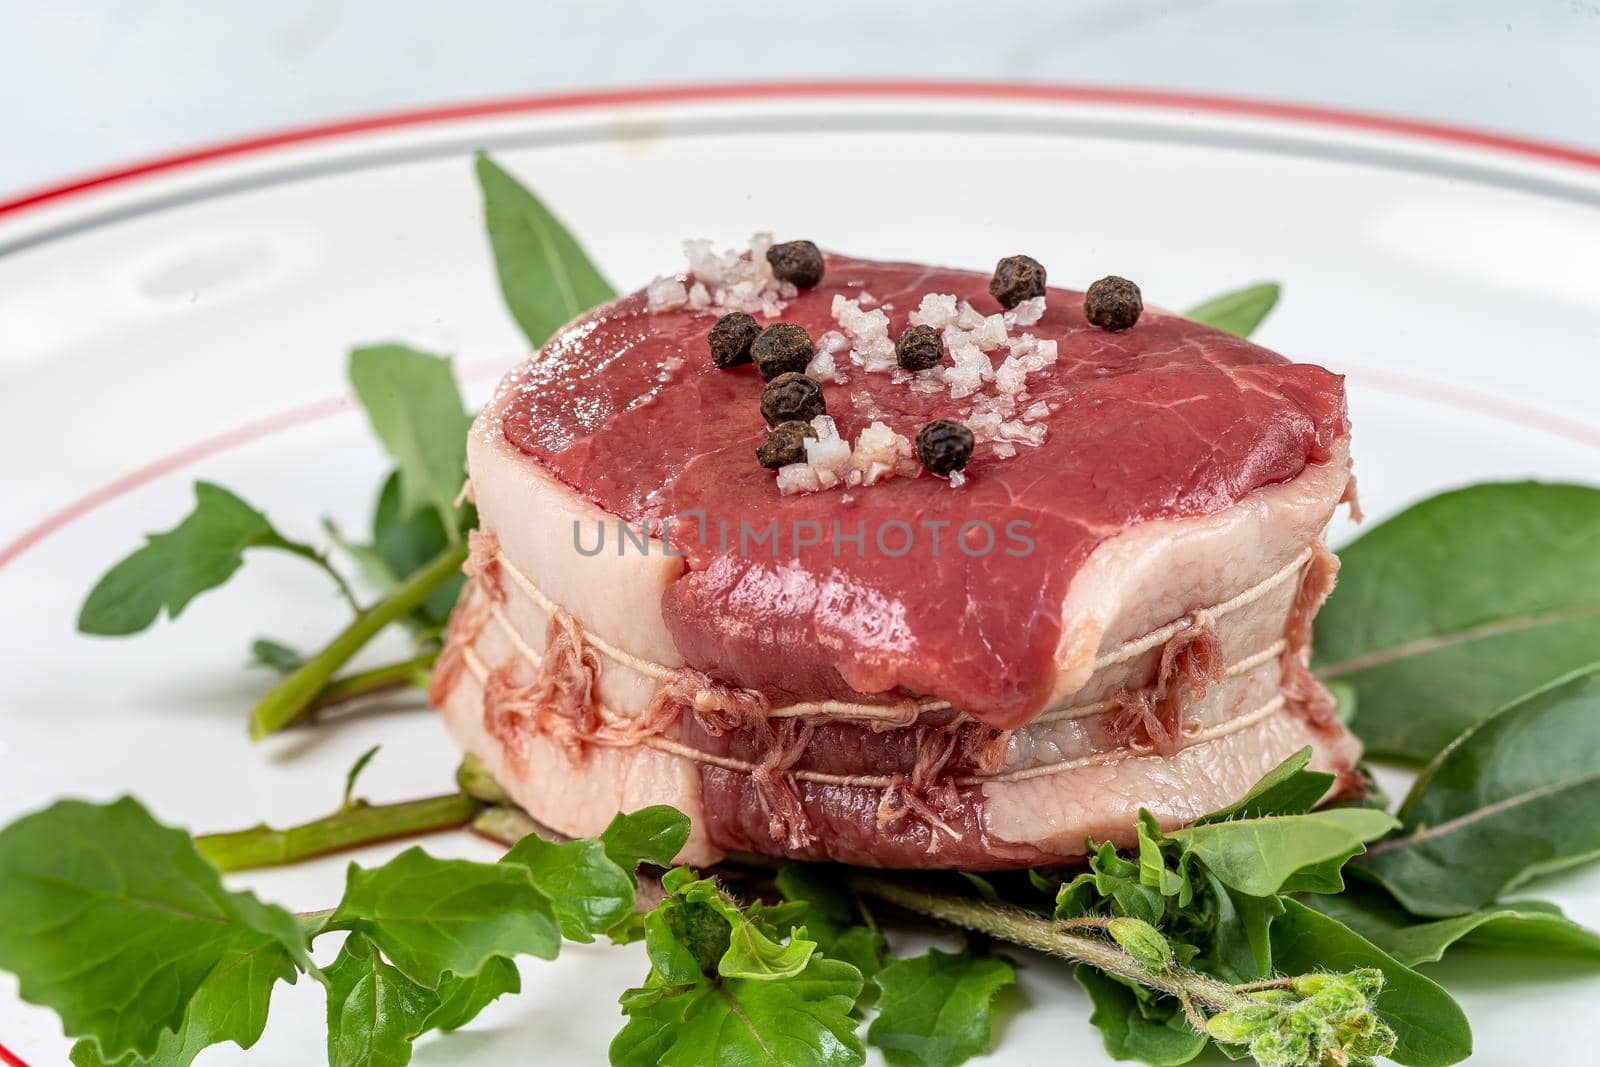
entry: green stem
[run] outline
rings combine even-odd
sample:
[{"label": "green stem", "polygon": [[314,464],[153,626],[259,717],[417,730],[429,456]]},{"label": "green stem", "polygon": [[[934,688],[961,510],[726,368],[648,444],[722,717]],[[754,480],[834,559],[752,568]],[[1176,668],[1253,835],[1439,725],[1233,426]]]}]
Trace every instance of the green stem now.
[{"label": "green stem", "polygon": [[413,574],[388,597],[362,612],[320,652],[308,660],[267,693],[251,712],[251,736],[258,740],[280,729],[306,712],[337,671],[387,625],[404,617],[417,607],[437,588],[458,572],[467,555],[465,542],[449,547],[426,566]]},{"label": "green stem", "polygon": [[1214,1011],[1227,1011],[1250,1002],[1227,984],[1194,971],[1174,965],[1156,969],[1146,966],[1113,942],[1103,937],[1064,930],[1059,923],[1023,910],[970,898],[931,891],[876,875],[852,875],[848,881],[857,891],[919,914],[1052,955],[1084,963]]},{"label": "green stem", "polygon": [[432,651],[406,660],[342,676],[329,682],[306,708],[308,713],[357,699],[410,686],[416,682],[418,675],[431,669],[439,653]]},{"label": "green stem", "polygon": [[468,754],[463,757],[456,773],[456,782],[461,791],[487,804],[502,806],[515,806],[515,802],[489,773],[475,756]]},{"label": "green stem", "polygon": [[221,870],[230,871],[285,864],[370,843],[463,826],[470,822],[483,806],[476,800],[458,792],[444,795],[386,805],[372,805],[360,802],[326,817],[286,829],[275,829],[264,824],[244,830],[198,836],[195,841],[203,856]]},{"label": "green stem", "polygon": [[541,833],[541,827],[519,808],[501,805],[484,808],[473,820],[472,827],[474,832],[509,847],[531,833]]}]

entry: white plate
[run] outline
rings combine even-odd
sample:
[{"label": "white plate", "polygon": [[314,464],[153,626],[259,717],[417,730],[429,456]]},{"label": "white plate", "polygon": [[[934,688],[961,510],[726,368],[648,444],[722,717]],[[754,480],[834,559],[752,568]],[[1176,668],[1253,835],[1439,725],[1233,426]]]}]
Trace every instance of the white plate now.
[{"label": "white plate", "polygon": [[[426,712],[367,715],[251,745],[244,716],[262,681],[242,668],[249,639],[264,633],[312,646],[341,622],[341,609],[307,567],[258,555],[227,589],[194,602],[181,620],[128,640],[91,640],[74,634],[74,614],[89,584],[147,530],[169,527],[187,510],[196,476],[234,486],[289,531],[314,538],[321,513],[358,529],[365,521],[382,460],[343,394],[344,352],[353,343],[395,338],[456,353],[475,398],[521,353],[517,333],[501,307],[483,237],[468,150],[489,146],[570,223],[618,285],[633,286],[680,262],[679,239],[704,234],[732,244],[761,228],[851,251],[982,267],[1017,249],[1037,256],[1065,283],[1113,272],[1137,278],[1150,300],[1176,307],[1257,278],[1282,279],[1286,297],[1258,339],[1348,373],[1363,503],[1377,517],[1433,490],[1474,480],[1533,476],[1599,481],[1600,158],[1384,120],[1153,94],[991,87],[796,87],[671,91],[499,104],[307,131],[160,162],[0,209],[0,591],[4,705],[0,709],[0,823],[61,795],[139,795],[161,818],[201,830],[298,821],[329,810],[351,758],[382,741],[363,790],[374,799],[398,799],[446,789],[457,756]],[[559,962],[526,964],[523,995],[499,1002],[465,1033],[422,1041],[418,1064],[598,1063],[619,1023],[614,997],[645,973],[641,951],[569,945]],[[1473,1016],[1481,1065],[1586,1059],[1587,1023],[1600,990],[1593,972],[1497,962],[1493,968],[1440,967]],[[1007,1013],[991,1063],[1106,1063],[1081,995],[1059,966],[1027,958],[1020,1009]],[[321,994],[305,981],[280,991],[252,1063],[309,1065],[322,1059]],[[19,1002],[10,976],[0,976],[0,1041],[35,1067],[63,1062],[68,1047],[52,1014]],[[324,907],[337,897],[347,856],[236,880],[294,908]],[[1600,925],[1600,876],[1591,870],[1536,888],[1582,921]],[[438,852],[490,858],[493,850],[464,833],[431,839]],[[209,1065],[243,1058],[231,1044],[201,1057]],[[365,849],[355,860],[380,863],[397,845]]]}]

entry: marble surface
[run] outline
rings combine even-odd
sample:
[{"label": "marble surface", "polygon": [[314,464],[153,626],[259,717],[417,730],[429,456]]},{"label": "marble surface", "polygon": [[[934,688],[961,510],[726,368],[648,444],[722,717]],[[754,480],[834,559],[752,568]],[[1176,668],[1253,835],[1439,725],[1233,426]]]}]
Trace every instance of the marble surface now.
[{"label": "marble surface", "polygon": [[1253,0],[1109,0],[944,2],[940,0],[813,0],[802,7],[723,0],[649,4],[619,0],[480,0],[446,4],[421,0],[242,0],[113,2],[0,0],[0,195],[192,144],[340,116],[490,96],[648,83],[812,77],[943,77],[1085,82],[1221,92],[1404,114],[1600,147],[1593,102],[1600,97],[1600,4],[1590,0],[1363,0],[1333,4]]}]

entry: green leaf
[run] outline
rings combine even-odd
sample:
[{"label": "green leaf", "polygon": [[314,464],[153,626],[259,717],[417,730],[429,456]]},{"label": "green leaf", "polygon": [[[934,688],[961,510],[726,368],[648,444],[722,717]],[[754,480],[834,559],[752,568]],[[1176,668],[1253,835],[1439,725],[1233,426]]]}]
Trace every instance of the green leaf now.
[{"label": "green leaf", "polygon": [[762,932],[754,922],[746,920],[732,925],[730,933],[730,944],[718,964],[718,972],[722,977],[762,980],[786,979],[803,972],[816,950],[816,943],[804,938],[803,931],[796,931],[787,944],[780,944]]},{"label": "green leaf", "polygon": [[98,1056],[113,1061],[130,1052],[147,1059],[160,1048],[179,1064],[184,1049],[231,1039],[247,1048],[259,1036],[272,986],[280,978],[292,980],[295,968],[311,969],[302,933],[293,916],[252,896],[225,890],[215,869],[204,862],[187,833],[161,825],[135,800],[124,798],[103,806],[68,800],[17,820],[0,833],[0,967],[17,974],[23,999],[55,1009],[68,1036],[92,1039]]},{"label": "green leaf", "polygon": [[501,862],[520,865],[528,871],[537,890],[550,901],[564,937],[587,944],[609,929],[632,911],[636,889],[633,875],[611,859],[600,840],[586,839],[555,843],[530,833],[510,849]]},{"label": "green leaf", "polygon": [[1189,309],[1184,315],[1191,320],[1209,325],[1244,338],[1251,336],[1277,303],[1281,290],[1277,283],[1260,283],[1222,294]]},{"label": "green leaf", "polygon": [[1600,490],[1584,486],[1525,482],[1484,484],[1435,496],[1370,529],[1342,551],[1339,584],[1316,619],[1313,668],[1320,678],[1350,682],[1358,696],[1353,727],[1371,755],[1427,762],[1468,726],[1544,682],[1594,662],[1600,643]]},{"label": "green leaf", "polygon": [[117,636],[140,632],[152,624],[163,610],[174,620],[195,596],[225,583],[242,565],[244,549],[270,546],[317,561],[319,555],[311,547],[287,540],[272,527],[264,515],[226,489],[200,480],[194,484],[195,508],[172,530],[146,536],[146,544],[112,567],[92,589],[80,611],[77,625],[80,633]]},{"label": "green leaf", "polygon": [[448,358],[432,355],[396,343],[356,349],[350,355],[349,375],[357,395],[365,409],[373,429],[398,466],[401,515],[410,517],[428,509],[438,516],[442,528],[453,542],[457,537],[460,518],[455,502],[465,478],[466,435],[473,417],[465,410]]},{"label": "green leaf", "polygon": [[414,981],[436,989],[447,972],[459,976],[474,975],[492,956],[525,953],[547,959],[556,957],[561,935],[550,902],[536,889],[527,868],[515,863],[485,864],[461,860],[437,860],[414,846],[377,869],[349,866],[344,897],[329,922],[365,933],[394,965]]},{"label": "green leaf", "polygon": [[1248,982],[1266,977],[1273,972],[1270,932],[1272,922],[1283,913],[1283,905],[1277,895],[1253,896],[1230,889],[1208,870],[1205,875],[1215,910],[1210,922],[1209,969],[1233,982]]},{"label": "green leaf", "polygon": [[251,665],[263,667],[280,674],[286,674],[298,668],[304,661],[304,657],[297,649],[272,639],[258,638],[251,644]]},{"label": "green leaf", "polygon": [[656,805],[628,813],[618,813],[599,837],[611,860],[631,874],[642,862],[668,868],[687,842],[690,831],[690,820],[683,813],[668,805]]},{"label": "green leaf", "polygon": [[1309,745],[1291,756],[1261,779],[1244,797],[1234,804],[1195,820],[1196,825],[1267,816],[1304,814],[1312,810],[1332,786],[1336,776],[1331,773],[1306,770],[1313,749]]},{"label": "green leaf", "polygon": [[857,922],[862,915],[853,896],[827,876],[830,869],[821,865],[792,862],[781,868],[775,880],[777,887],[788,902],[803,905],[794,922],[805,927],[807,938],[815,941],[820,952],[829,957],[842,960],[857,968],[865,979],[871,980],[882,967],[888,944],[879,930]]},{"label": "green leaf", "polygon": [[719,983],[703,982],[687,991],[662,995],[648,987],[623,995],[624,1010],[630,1020],[610,1046],[611,1063],[624,1067],[649,1064],[664,1067],[706,1067],[712,1065],[791,1067],[853,1067],[864,1062],[864,1052],[850,1011],[861,991],[861,977],[855,969],[840,961],[814,956],[801,973],[781,981],[733,979]]},{"label": "green leaf", "polygon": [[490,959],[476,975],[461,977],[450,976],[443,981],[437,990],[438,1006],[426,1017],[423,1030],[454,1030],[469,1022],[501,995],[521,992],[520,975],[515,963],[508,958],[496,956]]},{"label": "green leaf", "polygon": [[476,171],[484,201],[485,221],[505,302],[533,348],[540,348],[555,331],[580,314],[612,298],[616,292],[596,268],[573,236],[530,191],[482,152],[476,157]]},{"label": "green leaf", "polygon": [[1501,954],[1522,954],[1540,958],[1564,957],[1600,961],[1600,935],[1566,918],[1556,906],[1538,901],[1518,901],[1492,905],[1466,915],[1420,922],[1376,887],[1354,887],[1341,895],[1309,897],[1305,903],[1347,925],[1404,964],[1412,966],[1438,961],[1450,948],[1459,945]]},{"label": "green leaf", "polygon": [[327,981],[327,1048],[329,1067],[403,1067],[411,1061],[413,1040],[424,1030],[424,1021],[438,1006],[438,995],[383,961],[370,941],[358,931],[350,934],[334,963],[323,971]]},{"label": "green leaf", "polygon": [[1208,1039],[1188,1024],[1182,1013],[1174,1008],[1163,1018],[1150,1018],[1145,1015],[1133,990],[1109,975],[1084,965],[1074,968],[1074,976],[1089,996],[1094,1009],[1089,1020],[1100,1032],[1107,1053],[1115,1059],[1140,1061],[1153,1067],[1176,1067],[1194,1060],[1207,1045]]},{"label": "green leaf", "polygon": [[[371,543],[363,544],[348,540],[326,519],[324,524],[341,548],[355,559],[368,579],[379,589],[386,593],[396,588],[408,577],[428,564],[444,551],[452,539],[436,510],[426,508],[407,514],[402,506],[400,473],[394,470],[383,482],[373,511]],[[465,575],[457,574],[434,590],[410,618],[413,625],[428,628],[438,628],[444,625],[464,583]],[[476,526],[476,512],[471,505],[463,505],[459,531]]]},{"label": "green leaf", "polygon": [[1057,893],[1055,915],[1057,919],[1076,918],[1100,910],[1102,898],[1111,898],[1119,914],[1141,919],[1159,926],[1165,914],[1166,903],[1159,889],[1142,881],[1140,865],[1122,857],[1110,843],[1101,843],[1090,856],[1089,871],[1078,875],[1072,881],[1061,886]]},{"label": "green leaf", "polygon": [[1200,860],[1221,882],[1250,896],[1263,897],[1283,891],[1336,892],[1343,887],[1338,871],[1346,861],[1363,850],[1363,842],[1378,838],[1395,826],[1395,820],[1386,813],[1359,808],[1332,809],[1300,815],[1263,817],[1197,825],[1168,835],[1182,846],[1187,855]]},{"label": "green leaf", "polygon": [[288,951],[276,941],[264,941],[255,950],[249,950],[217,966],[198,987],[177,1030],[162,1033],[155,1053],[146,1060],[131,1053],[113,1062],[101,1058],[95,1041],[87,1039],[75,1043],[69,1057],[76,1067],[151,1067],[188,1067],[204,1048],[230,1040],[244,1049],[252,1048],[264,1030],[273,987],[280,980],[293,984],[299,972]]},{"label": "green leaf", "polygon": [[373,745],[359,756],[347,772],[342,801],[342,808],[349,808],[353,802],[353,794],[356,783],[360,775],[380,749],[382,745]]},{"label": "green leaf", "polygon": [[1383,884],[1407,909],[1419,915],[1444,916],[1473,911],[1542,873],[1567,867],[1600,854],[1600,821],[1593,816],[1600,807],[1600,663],[1521,698],[1463,734],[1421,774],[1400,810],[1404,834],[1376,845],[1359,863],[1361,870]]},{"label": "green leaf", "polygon": [[877,1014],[868,1030],[868,1042],[881,1049],[891,1067],[954,1067],[983,1052],[990,1042],[994,999],[1001,988],[1015,984],[1014,968],[1001,958],[964,952],[955,955],[932,949],[922,956],[890,961],[875,978],[881,992]]},{"label": "green leaf", "polygon": [[1347,971],[1372,966],[1384,972],[1386,984],[1375,1003],[1384,1021],[1395,1030],[1399,1040],[1391,1059],[1408,1067],[1445,1067],[1467,1058],[1472,1050],[1471,1031],[1463,1011],[1442,987],[1400,963],[1338,921],[1291,899],[1284,899],[1285,913],[1272,924],[1273,965],[1283,974],[1301,974],[1319,971]]}]

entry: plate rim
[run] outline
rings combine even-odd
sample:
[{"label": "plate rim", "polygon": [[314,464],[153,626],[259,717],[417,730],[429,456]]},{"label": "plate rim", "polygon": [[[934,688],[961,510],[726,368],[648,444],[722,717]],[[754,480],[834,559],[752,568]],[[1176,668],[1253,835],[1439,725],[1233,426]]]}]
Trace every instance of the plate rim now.
[{"label": "plate rim", "polygon": [[783,100],[810,101],[845,98],[932,100],[977,103],[1062,104],[1205,114],[1209,117],[1267,120],[1327,131],[1383,135],[1439,146],[1474,149],[1521,160],[1570,165],[1600,174],[1600,150],[1470,126],[1381,112],[1260,97],[1089,83],[992,80],[862,79],[809,79],[803,80],[689,82],[592,90],[485,97],[477,100],[371,112],[206,142],[67,177],[0,199],[0,222],[9,222],[22,213],[110,187],[215,162],[367,134],[468,121],[652,105],[764,103]]}]

